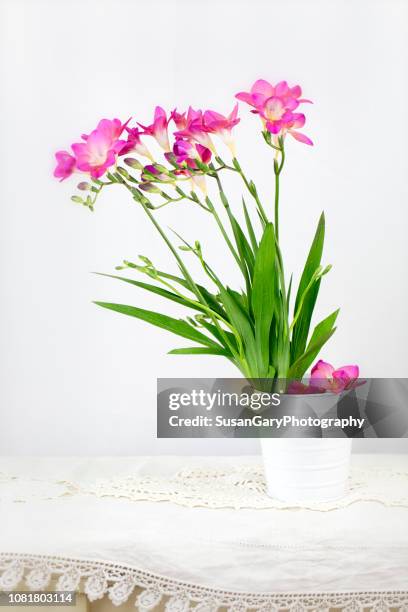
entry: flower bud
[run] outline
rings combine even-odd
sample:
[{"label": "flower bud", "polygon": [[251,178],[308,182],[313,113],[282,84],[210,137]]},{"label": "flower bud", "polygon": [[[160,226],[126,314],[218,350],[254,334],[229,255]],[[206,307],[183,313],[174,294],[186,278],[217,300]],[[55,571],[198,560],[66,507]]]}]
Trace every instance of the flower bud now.
[{"label": "flower bud", "polygon": [[137,170],[141,170],[143,167],[143,166],[137,159],[133,158],[125,158],[124,161],[124,163],[128,165],[130,167]]},{"label": "flower bud", "polygon": [[84,181],[79,183],[78,182],[77,188],[82,191],[86,191],[91,189],[91,185],[88,182]]},{"label": "flower bud", "polygon": [[154,166],[156,170],[160,173],[168,174],[169,170],[164,166],[160,164],[155,163]]},{"label": "flower bud", "polygon": [[119,166],[117,168],[117,172],[122,176],[127,179],[129,179],[129,174],[126,169],[123,168]]},{"label": "flower bud", "polygon": [[149,182],[144,182],[139,185],[139,188],[143,190],[144,191],[151,193],[160,193],[160,189],[156,187],[156,186]]},{"label": "flower bud", "polygon": [[153,266],[153,264],[151,260],[147,257],[142,255],[139,255],[138,258],[144,263],[149,266]]}]

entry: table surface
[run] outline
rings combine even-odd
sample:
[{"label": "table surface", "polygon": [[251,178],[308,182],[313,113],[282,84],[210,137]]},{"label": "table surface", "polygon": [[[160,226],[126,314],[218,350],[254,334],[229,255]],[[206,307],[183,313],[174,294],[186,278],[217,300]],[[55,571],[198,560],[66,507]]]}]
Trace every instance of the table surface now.
[{"label": "table surface", "polygon": [[[381,591],[408,590],[408,507],[387,507],[377,502],[364,501],[325,513],[302,509],[217,509],[185,507],[168,502],[147,502],[79,495],[51,499],[31,499],[20,503],[4,498],[0,503],[0,553],[57,556],[122,564],[168,577],[216,589],[258,592]],[[80,458],[0,458],[0,472],[24,479],[53,479],[90,482],[97,478],[133,474],[158,474],[170,476],[182,469],[198,467],[231,467],[243,463],[259,462],[259,457],[165,457]],[[386,467],[408,472],[408,457],[404,455],[354,455],[353,464],[363,468]],[[0,498],[8,483],[0,480]]]}]

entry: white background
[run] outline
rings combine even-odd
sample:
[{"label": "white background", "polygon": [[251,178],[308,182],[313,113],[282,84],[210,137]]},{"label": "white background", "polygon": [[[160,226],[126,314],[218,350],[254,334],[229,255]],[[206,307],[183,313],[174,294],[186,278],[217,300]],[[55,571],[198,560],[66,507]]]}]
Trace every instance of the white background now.
[{"label": "white background", "polygon": [[[181,311],[138,289],[89,274],[93,271],[111,272],[123,258],[135,260],[140,253],[151,257],[159,268],[176,269],[142,211],[116,186],[100,198],[94,215],[69,201],[76,181],[57,182],[52,176],[54,150],[68,147],[104,117],[150,121],[155,104],[182,110],[190,104],[227,113],[233,108],[235,92],[247,89],[257,77],[300,83],[315,105],[306,107],[308,121],[304,130],[315,142],[313,149],[291,140],[287,147],[288,161],[282,183],[282,242],[288,269],[299,273],[322,208],[328,217],[325,261],[334,267],[324,281],[317,313],[319,319],[341,305],[338,330],[321,356],[337,365],[358,363],[364,376],[408,376],[406,307],[407,301],[407,76],[408,2],[401,1],[208,1],[174,0],[150,2],[1,0],[1,209],[0,242],[1,287],[0,454],[80,454],[235,453],[256,451],[254,441],[155,440],[155,377],[236,376],[233,366],[219,359],[167,356],[167,350],[187,343],[148,325],[95,307],[93,299],[128,303],[181,315]],[[184,203],[159,213],[163,224],[176,228],[190,240],[201,238],[207,255],[219,272],[237,282],[232,263],[205,212]],[[272,157],[260,138],[258,119],[241,103],[241,123],[236,130],[239,156],[249,175],[255,179],[268,209],[272,207]],[[361,441],[358,449],[404,449],[405,441]],[[241,185],[233,179],[227,182],[233,207],[239,208]]]}]

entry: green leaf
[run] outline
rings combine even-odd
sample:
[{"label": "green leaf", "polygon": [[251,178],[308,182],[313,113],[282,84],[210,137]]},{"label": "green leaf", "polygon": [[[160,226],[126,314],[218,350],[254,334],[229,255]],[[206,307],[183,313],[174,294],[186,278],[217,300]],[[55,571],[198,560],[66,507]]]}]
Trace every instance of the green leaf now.
[{"label": "green leaf", "polygon": [[308,346],[309,346],[318,341],[323,336],[332,329],[336,321],[340,309],[338,309],[332,313],[324,319],[315,327]]},{"label": "green leaf", "polygon": [[311,365],[321,349],[334,333],[337,328],[333,327],[336,320],[339,310],[336,310],[317,325],[314,330],[310,341],[305,352],[294,362],[290,368],[288,377],[292,379],[300,379]]},{"label": "green leaf", "polygon": [[241,309],[246,316],[249,316],[249,308],[247,296],[244,292],[240,293],[239,292],[234,290],[229,287],[227,287],[228,294],[233,298],[235,302]]},{"label": "green leaf", "polygon": [[119,280],[133,285],[166,298],[182,305],[189,308],[196,310],[200,312],[208,312],[205,308],[198,304],[195,305],[191,303],[174,293],[161,287],[139,281],[121,276],[102,273],[96,273],[95,274]]},{"label": "green leaf", "polygon": [[265,228],[256,257],[254,270],[254,274],[252,292],[252,307],[255,323],[255,334],[259,377],[262,377],[266,375],[269,365],[269,341],[270,329],[275,309],[275,262],[276,250],[274,229],[272,224],[268,223]]},{"label": "green leaf", "polygon": [[[302,311],[294,327],[292,337],[292,350],[291,357],[292,361],[296,361],[305,350],[312,317],[320,286],[320,279],[318,279],[308,291],[304,299]],[[322,213],[318,223],[317,229],[306,261],[300,281],[296,297],[294,311],[296,313],[303,295],[309,285],[316,270],[320,266],[324,242],[325,228],[325,220],[324,213]]]},{"label": "green leaf", "polygon": [[163,314],[127,305],[94,301],[96,305],[130,316],[134,317],[171,332],[177,335],[193,340],[206,346],[215,347],[219,347],[217,343],[200,332],[185,321],[180,319],[176,319]]},{"label": "green leaf", "polygon": [[237,343],[234,334],[224,329],[222,334],[216,326],[205,319],[200,317],[200,324],[210,332],[219,342],[223,346],[227,349],[226,345],[225,336],[228,338],[228,342],[233,346],[236,351],[238,351]]},{"label": "green leaf", "polygon": [[223,357],[231,358],[232,356],[228,350],[220,348],[212,347],[189,347],[185,348],[180,348],[171,350],[168,354],[179,355],[204,355],[202,354],[225,356]]},{"label": "green leaf", "polygon": [[[196,286],[199,290],[204,299],[212,310],[217,313],[224,318],[227,319],[227,315],[217,300],[216,296],[210,292],[203,286],[197,283],[196,282]],[[157,270],[157,276],[176,282],[186,289],[191,291],[190,286],[184,278],[168,273],[161,271]],[[140,272],[144,272],[144,268],[135,264],[131,262],[126,262],[128,267],[139,270]]]},{"label": "green leaf", "polygon": [[258,243],[256,237],[250,217],[248,211],[244,198],[242,198],[242,202],[245,219],[246,224],[253,252],[256,254],[256,253],[258,249]]},{"label": "green leaf", "polygon": [[286,296],[287,308],[287,309],[289,313],[290,305],[291,294],[292,288],[293,274],[291,274],[289,283],[287,291],[287,298]]},{"label": "green leaf", "polygon": [[231,224],[233,231],[235,240],[240,257],[241,260],[246,267],[248,272],[251,279],[253,275],[254,264],[255,260],[253,252],[251,247],[242,229],[237,221],[233,215],[231,215]]},{"label": "green leaf", "polygon": [[221,299],[230,321],[235,328],[241,339],[245,348],[245,353],[249,367],[252,369],[256,369],[256,360],[255,339],[253,333],[252,327],[247,315],[232,293],[223,287],[221,287],[220,290]]}]

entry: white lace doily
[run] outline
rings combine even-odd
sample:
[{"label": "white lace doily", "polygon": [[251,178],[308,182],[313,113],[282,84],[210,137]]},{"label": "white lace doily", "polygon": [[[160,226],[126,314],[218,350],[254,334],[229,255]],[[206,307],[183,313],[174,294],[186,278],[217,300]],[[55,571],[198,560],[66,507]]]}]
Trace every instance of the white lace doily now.
[{"label": "white lace doily", "polygon": [[303,508],[318,511],[327,511],[346,507],[357,502],[377,502],[390,507],[408,507],[408,472],[389,469],[363,469],[352,468],[348,492],[342,499],[331,502],[314,502],[298,504],[282,502],[267,496],[263,470],[260,463],[220,469],[212,468],[199,469],[195,468],[180,471],[171,476],[127,476],[105,479],[98,479],[88,483],[68,481],[53,481],[0,474],[0,502],[4,500],[22,502],[32,499],[54,499],[59,497],[77,495],[118,498],[133,501],[170,502],[189,507],[248,509],[276,509]]},{"label": "white lace doily", "polygon": [[68,591],[82,590],[92,602],[107,595],[115,606],[125,603],[133,593],[137,591],[135,607],[142,612],[147,612],[164,603],[165,612],[215,612],[221,608],[230,612],[247,612],[251,611],[274,612],[284,611],[295,612],[328,612],[333,608],[348,612],[361,612],[368,607],[373,612],[388,612],[391,608],[403,612],[408,612],[408,591],[374,592],[306,593],[259,593],[235,592],[209,588],[168,578],[122,565],[101,562],[37,556],[0,553],[0,590],[9,591],[15,589],[23,583],[31,590],[41,590],[47,588],[52,578],[57,579],[56,590]]}]

